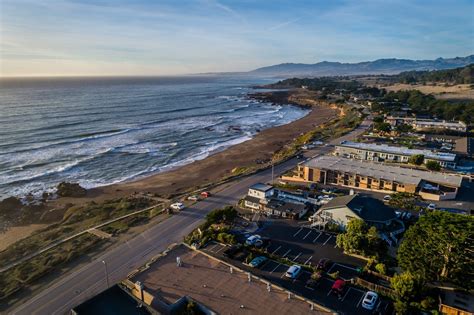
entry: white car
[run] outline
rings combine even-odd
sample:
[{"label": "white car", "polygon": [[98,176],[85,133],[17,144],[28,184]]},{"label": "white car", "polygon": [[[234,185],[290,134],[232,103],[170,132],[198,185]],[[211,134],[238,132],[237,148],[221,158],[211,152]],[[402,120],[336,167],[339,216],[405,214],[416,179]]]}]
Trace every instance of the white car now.
[{"label": "white car", "polygon": [[258,235],[253,235],[249,237],[248,237],[246,241],[246,244],[250,246],[258,246],[262,244],[263,242],[260,236]]},{"label": "white car", "polygon": [[377,293],[372,291],[368,291],[365,295],[362,302],[362,307],[369,310],[373,310],[375,307],[377,303],[378,299],[378,295]]},{"label": "white car", "polygon": [[427,208],[427,209],[431,210],[435,210],[436,208],[436,204],[432,203],[428,205]]},{"label": "white car", "polygon": [[386,195],[383,197],[383,201],[386,202],[390,201],[391,200],[391,196],[390,195]]},{"label": "white car", "polygon": [[199,199],[200,198],[196,195],[192,195],[187,198],[187,199],[191,201],[198,201]]},{"label": "white car", "polygon": [[181,210],[185,208],[183,203],[179,202],[177,203],[171,204],[170,207],[171,209],[176,210]]},{"label": "white car", "polygon": [[298,276],[302,269],[301,266],[297,265],[291,265],[287,271],[286,270],[285,276],[291,279],[295,279]]}]

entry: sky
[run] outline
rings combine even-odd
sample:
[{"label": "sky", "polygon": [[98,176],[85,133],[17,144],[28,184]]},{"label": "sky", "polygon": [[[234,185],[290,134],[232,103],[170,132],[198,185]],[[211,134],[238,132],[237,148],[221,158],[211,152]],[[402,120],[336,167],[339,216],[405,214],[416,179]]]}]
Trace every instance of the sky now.
[{"label": "sky", "polygon": [[474,0],[429,1],[385,0],[342,0],[320,1],[244,0],[240,1],[216,0],[0,0],[0,76],[148,75],[167,75],[210,72],[247,71],[263,66],[287,62],[312,63],[323,61],[357,62],[386,58],[430,59],[466,56],[474,53]]}]

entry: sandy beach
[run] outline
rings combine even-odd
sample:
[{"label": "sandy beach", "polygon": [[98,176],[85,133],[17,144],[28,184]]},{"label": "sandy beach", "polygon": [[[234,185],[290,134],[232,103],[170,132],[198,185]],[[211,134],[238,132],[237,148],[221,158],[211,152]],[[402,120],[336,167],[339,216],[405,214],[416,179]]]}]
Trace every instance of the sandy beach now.
[{"label": "sandy beach", "polygon": [[[38,219],[38,224],[19,226],[13,226],[0,233],[0,241],[3,245],[0,250],[17,240],[27,236],[46,225],[61,220],[63,212],[73,204],[78,205],[93,201],[96,202],[128,196],[136,192],[150,192],[168,198],[179,195],[197,188],[218,182],[224,178],[234,175],[233,170],[244,167],[256,168],[263,165],[267,165],[274,153],[293,141],[297,137],[338,116],[340,112],[335,106],[327,103],[314,101],[314,96],[305,91],[297,92],[283,92],[256,94],[251,97],[258,98],[278,104],[293,104],[293,106],[301,106],[309,109],[309,113],[302,118],[287,124],[263,130],[250,140],[230,147],[201,160],[164,172],[131,181],[90,189],[85,197],[76,198],[70,197],[61,197],[57,199],[48,201],[45,209],[49,215],[42,219]],[[56,209],[52,212],[47,210]]]},{"label": "sandy beach", "polygon": [[100,187],[89,190],[87,196],[82,198],[61,198],[52,202],[56,206],[60,206],[70,202],[75,204],[94,200],[99,201],[129,195],[135,192],[150,192],[166,197],[176,195],[197,187],[211,183],[233,174],[232,170],[241,167],[250,167],[271,159],[273,153],[292,141],[296,137],[336,117],[338,112],[333,106],[323,103],[311,103],[310,113],[304,117],[288,124],[263,130],[253,138],[249,140],[212,155],[204,159],[166,172],[153,175],[133,181]]}]

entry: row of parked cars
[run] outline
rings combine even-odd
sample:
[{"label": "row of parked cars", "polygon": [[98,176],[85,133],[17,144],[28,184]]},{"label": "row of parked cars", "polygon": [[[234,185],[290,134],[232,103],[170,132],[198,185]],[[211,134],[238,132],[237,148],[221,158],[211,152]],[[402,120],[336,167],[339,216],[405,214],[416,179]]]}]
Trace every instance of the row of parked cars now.
[{"label": "row of parked cars", "polygon": [[[369,290],[364,296],[361,303],[362,307],[369,310],[373,310],[379,300],[378,293]],[[341,279],[337,279],[333,284],[331,288],[331,293],[336,294],[341,300],[348,289],[345,280]],[[254,234],[247,237],[245,241],[245,245],[260,248],[268,243],[269,239],[264,239],[259,235]],[[290,266],[285,273],[284,276],[289,279],[296,279],[303,270],[302,266],[295,264]],[[236,258],[236,254],[244,249],[242,245],[238,244],[230,247],[224,251],[224,256],[231,258]],[[248,266],[252,268],[258,268],[265,264],[269,259],[265,256],[257,256],[248,263]],[[323,272],[327,272],[334,262],[326,258],[321,258],[317,265],[317,269]],[[316,279],[310,278],[304,286],[315,289],[319,281]]]}]

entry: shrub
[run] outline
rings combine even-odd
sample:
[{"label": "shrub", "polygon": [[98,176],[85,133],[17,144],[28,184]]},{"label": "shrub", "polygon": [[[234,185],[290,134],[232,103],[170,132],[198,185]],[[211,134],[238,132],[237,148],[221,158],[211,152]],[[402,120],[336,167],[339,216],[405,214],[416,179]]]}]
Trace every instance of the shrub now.
[{"label": "shrub", "polygon": [[334,271],[336,272],[330,273],[327,275],[333,279],[338,279],[339,277],[339,271]]},{"label": "shrub", "polygon": [[425,310],[431,310],[436,308],[436,302],[434,298],[430,296],[428,296],[420,302],[420,306]]},{"label": "shrub", "polygon": [[386,275],[386,268],[385,264],[381,263],[379,263],[375,266],[375,270],[379,273],[383,275]]},{"label": "shrub", "polygon": [[435,171],[439,171],[441,168],[440,164],[438,162],[430,160],[431,161],[427,161],[426,166],[428,170]]}]

